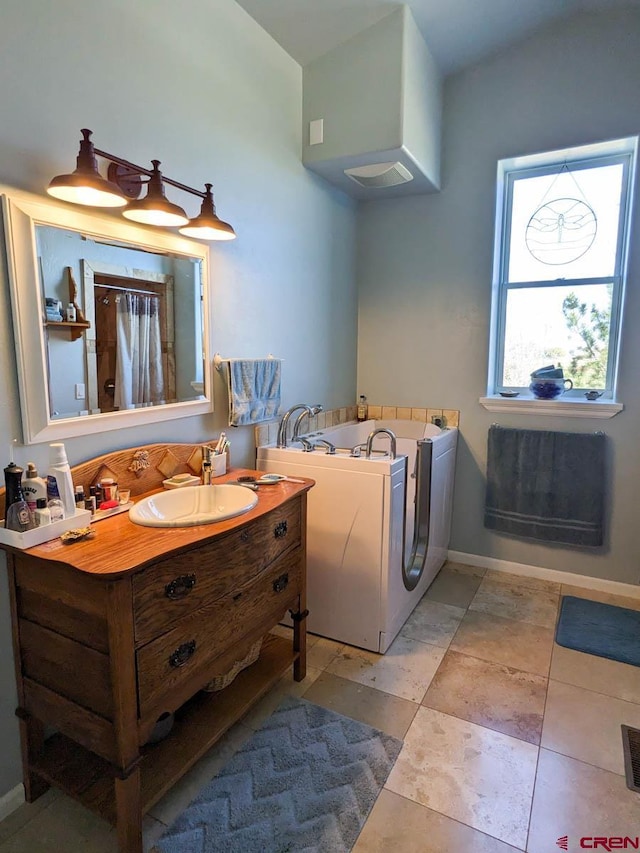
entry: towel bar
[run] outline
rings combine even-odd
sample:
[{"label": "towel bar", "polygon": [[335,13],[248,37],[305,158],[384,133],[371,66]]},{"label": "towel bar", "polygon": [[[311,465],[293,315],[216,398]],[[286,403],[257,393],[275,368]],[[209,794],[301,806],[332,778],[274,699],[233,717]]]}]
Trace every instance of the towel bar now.
[{"label": "towel bar", "polygon": [[[499,424],[495,422],[491,423],[491,428],[495,428],[497,429],[504,428]],[[601,430],[597,430],[592,434],[597,435],[605,435],[607,434],[603,431]],[[516,429],[518,428],[513,428]]]},{"label": "towel bar", "polygon": [[[219,371],[221,370],[223,364],[235,361],[263,361],[263,358],[246,359],[238,358],[223,358],[219,353],[215,353],[213,359],[214,367]],[[269,353],[265,358],[271,360],[276,360],[276,357]],[[284,361],[284,359],[277,359],[277,360]]]}]

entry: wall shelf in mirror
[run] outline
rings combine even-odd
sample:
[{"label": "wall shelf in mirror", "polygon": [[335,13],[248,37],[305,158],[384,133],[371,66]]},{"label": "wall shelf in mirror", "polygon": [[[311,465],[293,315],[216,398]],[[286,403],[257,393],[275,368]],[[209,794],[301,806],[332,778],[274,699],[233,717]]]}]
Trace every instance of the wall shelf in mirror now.
[{"label": "wall shelf in mirror", "polygon": [[68,330],[70,338],[73,342],[82,336],[83,332],[91,327],[90,323],[86,321],[78,321],[74,322],[62,321],[45,321],[44,326],[50,330]]},{"label": "wall shelf in mirror", "polygon": [[[182,236],[137,225],[0,185],[6,254],[11,298],[24,444],[41,443],[213,412],[212,380],[211,376],[209,246]],[[46,304],[50,299],[76,308],[76,321],[47,319]],[[141,378],[136,372],[141,360],[146,373]],[[78,388],[86,389],[86,398],[78,400]],[[132,357],[135,352],[145,352],[145,360]],[[151,329],[152,344],[145,346]]]}]

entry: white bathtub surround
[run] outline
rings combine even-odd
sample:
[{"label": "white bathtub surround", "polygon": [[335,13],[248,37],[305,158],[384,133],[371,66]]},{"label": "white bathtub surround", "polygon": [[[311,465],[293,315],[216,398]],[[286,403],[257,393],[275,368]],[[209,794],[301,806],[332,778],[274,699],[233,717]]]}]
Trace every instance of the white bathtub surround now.
[{"label": "white bathtub surround", "polygon": [[[457,429],[443,430],[423,421],[393,420],[366,421],[306,433],[310,442],[322,439],[336,446],[336,454],[325,454],[323,446],[306,453],[298,444],[288,448],[258,447],[257,466],[259,470],[314,478],[316,485],[308,497],[307,563],[308,574],[309,631],[371,651],[385,653],[445,561],[449,539]],[[414,477],[418,440],[426,440],[425,453],[431,457],[428,517],[424,525],[429,534],[423,571],[413,589],[406,589],[403,565],[412,555],[416,482]],[[396,459],[389,456],[389,437],[383,434],[374,439],[374,456],[351,456],[351,449],[366,442],[373,429],[385,427],[396,435]]]},{"label": "white bathtub surround", "polygon": [[606,579],[593,577],[536,566],[518,563],[485,556],[449,550],[447,558],[451,561],[493,570],[498,573],[504,573],[556,583],[566,586],[574,586],[598,591],[607,594],[629,598],[640,599],[640,585],[634,585]]},{"label": "white bathtub surround", "polygon": [[[439,408],[419,407],[407,407],[380,405],[368,405],[368,419],[375,419],[416,421],[422,423],[433,423],[432,418],[440,418],[444,427],[459,428],[459,411]],[[356,405],[324,411],[310,418],[305,427],[306,432],[312,432],[335,426],[356,422],[357,412]],[[255,428],[255,443],[257,447],[273,443],[276,441],[280,418],[272,423],[259,426]]]}]

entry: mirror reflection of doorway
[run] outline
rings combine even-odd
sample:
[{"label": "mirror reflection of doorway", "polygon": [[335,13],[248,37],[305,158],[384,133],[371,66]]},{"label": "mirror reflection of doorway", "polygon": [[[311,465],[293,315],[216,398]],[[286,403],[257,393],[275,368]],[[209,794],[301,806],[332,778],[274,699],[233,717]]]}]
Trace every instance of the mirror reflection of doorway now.
[{"label": "mirror reflection of doorway", "polygon": [[97,406],[103,413],[176,401],[174,328],[172,304],[168,299],[168,283],[101,274],[94,274],[95,350],[97,381]]}]

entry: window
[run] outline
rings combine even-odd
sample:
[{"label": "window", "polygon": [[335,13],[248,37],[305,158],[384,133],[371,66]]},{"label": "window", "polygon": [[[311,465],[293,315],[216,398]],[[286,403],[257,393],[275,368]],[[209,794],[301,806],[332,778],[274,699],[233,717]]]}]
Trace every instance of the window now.
[{"label": "window", "polygon": [[488,395],[513,390],[530,397],[531,372],[549,366],[561,367],[565,377],[573,381],[573,390],[567,390],[562,399],[602,396],[603,400],[614,401],[630,215],[630,201],[637,142],[636,138],[499,162],[490,361]]}]

